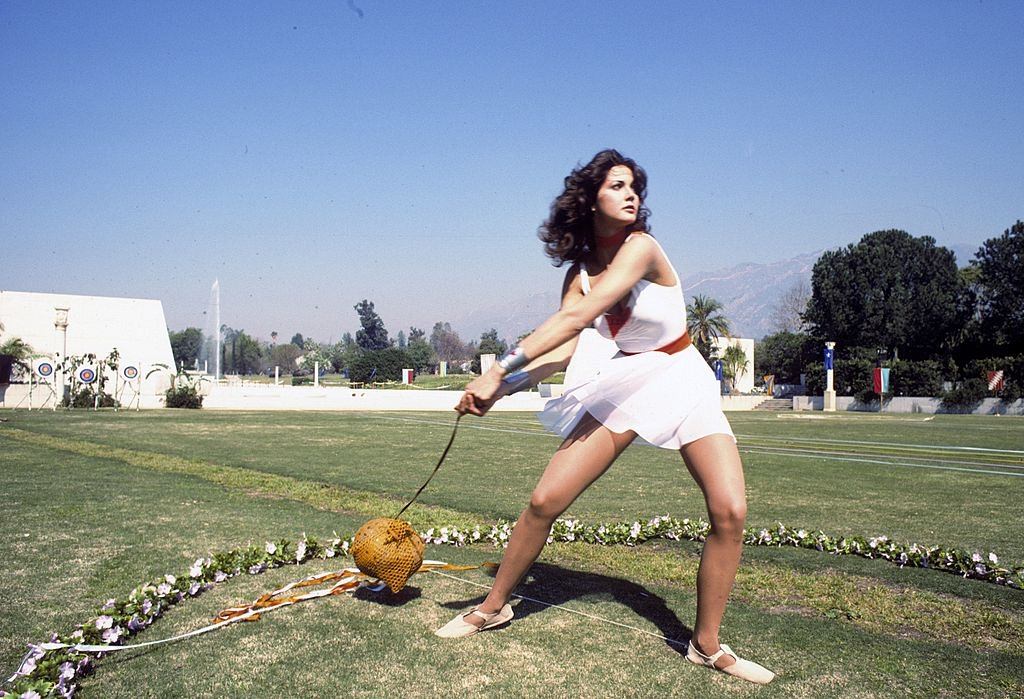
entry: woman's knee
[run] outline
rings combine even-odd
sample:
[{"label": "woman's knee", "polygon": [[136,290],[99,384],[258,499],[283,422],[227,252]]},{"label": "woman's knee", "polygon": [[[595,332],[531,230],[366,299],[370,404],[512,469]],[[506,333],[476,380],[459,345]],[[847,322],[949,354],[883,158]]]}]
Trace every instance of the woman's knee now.
[{"label": "woman's knee", "polygon": [[530,515],[541,520],[549,520],[552,522],[563,512],[566,506],[557,494],[548,490],[537,488],[532,495],[527,510]]},{"label": "woman's knee", "polygon": [[741,536],[745,525],[747,511],[746,498],[741,495],[737,497],[733,497],[709,504],[709,512],[712,528],[718,532],[734,536]]}]

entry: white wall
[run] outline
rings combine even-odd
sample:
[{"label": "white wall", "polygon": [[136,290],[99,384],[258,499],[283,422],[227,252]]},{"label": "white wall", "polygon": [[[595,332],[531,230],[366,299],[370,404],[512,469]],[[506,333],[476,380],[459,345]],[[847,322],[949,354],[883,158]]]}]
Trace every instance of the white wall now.
[{"label": "white wall", "polygon": [[[174,365],[162,303],[154,300],[8,291],[0,291],[0,321],[4,326],[3,338],[18,336],[39,353],[54,359],[63,349],[63,338],[54,325],[56,307],[68,307],[67,354],[72,356],[92,353],[103,359],[116,347],[123,363],[139,363],[143,378],[155,364]],[[150,395],[163,392],[169,384],[167,372],[160,372],[143,382],[142,393]]]},{"label": "white wall", "polygon": [[739,346],[744,352],[747,358],[746,371],[735,380],[735,389],[742,393],[748,393],[752,391],[755,379],[753,370],[754,354],[754,348],[755,344],[753,339],[743,338],[739,338],[719,337],[713,344],[717,351],[717,356],[721,357],[726,348],[730,346]]}]

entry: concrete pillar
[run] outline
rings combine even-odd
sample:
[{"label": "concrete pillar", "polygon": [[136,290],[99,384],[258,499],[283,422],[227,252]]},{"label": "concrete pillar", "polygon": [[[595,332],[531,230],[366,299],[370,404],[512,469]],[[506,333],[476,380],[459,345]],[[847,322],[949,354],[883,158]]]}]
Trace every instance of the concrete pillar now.
[{"label": "concrete pillar", "polygon": [[833,365],[835,342],[826,342],[825,358],[826,376],[826,388],[824,393],[823,410],[826,412],[836,412],[836,393],[834,389],[834,374]]},{"label": "concrete pillar", "polygon": [[314,387],[319,387],[319,363],[317,360],[314,364]]},{"label": "concrete pillar", "polygon": [[485,354],[481,354],[480,363],[481,374],[486,374],[496,361],[496,355],[492,353],[487,353]]},{"label": "concrete pillar", "polygon": [[447,376],[447,361],[440,361],[439,368],[439,376]]}]

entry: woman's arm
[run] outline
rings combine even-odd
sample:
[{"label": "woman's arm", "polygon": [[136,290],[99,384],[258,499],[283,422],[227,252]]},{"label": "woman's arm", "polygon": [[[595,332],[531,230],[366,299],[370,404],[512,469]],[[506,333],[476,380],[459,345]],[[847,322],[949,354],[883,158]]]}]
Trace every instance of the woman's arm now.
[{"label": "woman's arm", "polygon": [[[586,295],[579,289],[578,296],[564,294],[562,307],[518,345],[532,361],[525,367],[530,373],[530,381],[534,379],[534,370],[538,370],[538,381],[565,366],[570,358],[580,332],[613,306],[655,268],[659,248],[645,236],[636,236],[622,246],[601,278],[601,282]],[[502,380],[506,372],[497,362],[489,371],[469,384],[456,410],[482,416],[502,394]],[[573,282],[568,281],[575,268],[567,276],[566,288],[579,287],[578,271]]]}]

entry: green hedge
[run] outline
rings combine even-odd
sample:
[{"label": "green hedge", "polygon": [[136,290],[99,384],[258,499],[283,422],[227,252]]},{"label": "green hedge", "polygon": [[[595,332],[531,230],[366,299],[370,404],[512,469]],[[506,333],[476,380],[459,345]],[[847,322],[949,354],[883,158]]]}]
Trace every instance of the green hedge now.
[{"label": "green hedge", "polygon": [[378,381],[397,381],[401,379],[401,369],[406,368],[412,368],[412,363],[408,355],[404,350],[394,347],[377,350],[365,350],[358,353],[352,360],[349,367],[349,377],[351,381],[359,382]]}]

